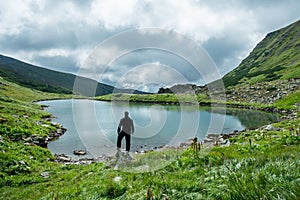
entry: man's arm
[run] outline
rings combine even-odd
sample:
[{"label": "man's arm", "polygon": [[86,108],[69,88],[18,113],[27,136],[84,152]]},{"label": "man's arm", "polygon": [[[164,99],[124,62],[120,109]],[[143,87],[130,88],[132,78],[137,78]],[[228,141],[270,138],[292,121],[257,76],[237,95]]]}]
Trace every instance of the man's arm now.
[{"label": "man's arm", "polygon": [[134,125],[133,120],[131,120],[131,124],[132,134],[134,133]]},{"label": "man's arm", "polygon": [[123,120],[120,120],[117,131],[118,135],[120,133],[122,125],[121,122]]}]

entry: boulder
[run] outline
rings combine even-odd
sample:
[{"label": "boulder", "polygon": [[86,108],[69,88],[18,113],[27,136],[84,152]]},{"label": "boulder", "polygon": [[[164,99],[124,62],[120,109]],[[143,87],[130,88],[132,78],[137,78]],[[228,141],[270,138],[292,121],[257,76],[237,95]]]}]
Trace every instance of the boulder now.
[{"label": "boulder", "polygon": [[230,140],[226,139],[221,142],[220,143],[221,148],[222,147],[226,147],[230,146],[231,142],[230,144]]},{"label": "boulder", "polygon": [[268,125],[267,125],[265,129],[268,131],[279,131],[280,129],[281,128],[276,128],[272,125],[270,124]]},{"label": "boulder", "polygon": [[75,155],[85,155],[87,152],[84,150],[74,150],[73,153]]},{"label": "boulder", "polygon": [[49,172],[46,171],[46,172],[41,173],[41,176],[44,178],[48,178],[49,176]]},{"label": "boulder", "polygon": [[70,162],[72,159],[71,158],[64,155],[61,155],[57,156],[56,160],[60,162]]}]

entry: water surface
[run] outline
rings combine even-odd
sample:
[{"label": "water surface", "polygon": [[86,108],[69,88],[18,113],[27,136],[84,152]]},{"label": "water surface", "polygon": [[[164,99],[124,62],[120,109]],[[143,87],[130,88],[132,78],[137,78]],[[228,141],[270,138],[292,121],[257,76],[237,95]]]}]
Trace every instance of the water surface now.
[{"label": "water surface", "polygon": [[[137,151],[148,150],[154,148],[158,148],[165,145],[175,146],[196,136],[201,140],[209,133],[228,133],[237,130],[242,130],[246,128],[253,128],[273,122],[277,120],[277,116],[273,114],[259,111],[240,109],[232,109],[190,106],[138,104],[115,103],[87,100],[56,100],[39,102],[39,103],[50,106],[46,109],[56,117],[53,121],[60,123],[67,129],[66,133],[58,139],[48,144],[48,148],[54,153],[72,155],[73,150],[78,149],[83,149],[88,151],[92,156],[109,155],[115,153],[116,148],[117,128],[119,121],[124,115],[124,111],[128,110],[135,125],[135,133],[132,137],[132,146],[131,151]],[[125,147],[125,137],[122,146]]]}]

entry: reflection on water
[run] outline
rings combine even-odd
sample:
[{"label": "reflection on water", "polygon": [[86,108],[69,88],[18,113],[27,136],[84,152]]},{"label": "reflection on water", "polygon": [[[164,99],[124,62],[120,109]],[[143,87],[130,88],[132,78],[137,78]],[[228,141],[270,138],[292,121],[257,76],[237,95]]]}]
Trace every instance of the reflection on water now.
[{"label": "reflection on water", "polygon": [[[279,120],[279,115],[276,113],[269,113],[261,111],[256,110],[232,108],[226,108],[226,115],[229,115],[236,116],[240,121],[246,128],[256,128],[270,123],[275,122]],[[224,113],[224,109],[214,108],[214,112],[220,113]]]},{"label": "reflection on water", "polygon": [[44,101],[39,103],[50,106],[46,109],[56,117],[53,121],[60,123],[67,129],[67,132],[57,140],[49,143],[48,148],[54,153],[72,155],[73,150],[78,149],[84,149],[94,156],[98,156],[104,154],[114,154],[116,149],[117,127],[119,120],[123,117],[125,109],[129,111],[131,117],[134,121],[136,130],[132,138],[132,151],[140,151],[167,145],[173,146],[185,141],[196,136],[201,139],[205,137],[207,133],[228,133],[237,130],[241,130],[245,128],[253,128],[276,121],[278,117],[273,114],[253,110],[216,108],[212,107],[182,106],[170,105],[130,104],[105,102],[86,100],[57,100],[53,101]]}]

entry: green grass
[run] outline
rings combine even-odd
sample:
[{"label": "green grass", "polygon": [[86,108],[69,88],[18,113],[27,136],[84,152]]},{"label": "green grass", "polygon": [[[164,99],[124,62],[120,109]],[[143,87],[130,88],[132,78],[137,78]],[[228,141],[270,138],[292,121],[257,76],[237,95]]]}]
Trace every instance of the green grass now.
[{"label": "green grass", "polygon": [[174,104],[193,104],[208,105],[212,104],[217,105],[221,107],[230,107],[247,108],[251,108],[251,109],[255,108],[264,110],[265,109],[273,109],[277,107],[280,109],[293,109],[295,103],[300,102],[299,96],[299,92],[296,92],[287,96],[283,99],[276,102],[276,104],[264,104],[253,102],[244,102],[226,101],[209,99],[206,95],[202,94],[193,95],[191,94],[125,94],[117,93],[106,95],[95,97],[95,100],[105,101],[122,102],[143,103]]},{"label": "green grass", "polygon": [[[249,80],[245,81],[245,84],[250,84],[250,85],[255,83],[264,81],[265,79],[265,75],[263,74],[259,74],[261,75],[255,76],[250,78]],[[242,80],[241,82],[243,82]]]},{"label": "green grass", "polygon": [[7,137],[20,140],[30,136],[34,136],[46,137],[50,131],[55,131],[57,127],[52,124],[47,120],[51,115],[44,111],[39,109],[39,106],[28,103],[16,101],[8,102],[4,102],[0,100],[0,106],[2,107],[2,111],[0,114],[1,121],[5,120],[5,123],[2,123],[0,127],[0,134]]},{"label": "green grass", "polygon": [[116,162],[117,160],[117,156],[116,156],[111,160],[107,166],[113,167],[114,168],[117,164],[118,168],[116,169],[128,172],[136,172],[140,173],[149,172],[153,172],[163,168],[169,165],[175,160],[179,158],[184,152],[184,149],[180,148],[179,148],[175,150],[173,149],[167,149],[156,151],[147,152],[146,154],[134,154],[133,153],[131,162],[127,163],[121,162]]},{"label": "green grass", "polygon": [[34,136],[39,137],[46,137],[50,131],[54,131],[58,127],[54,125],[48,120],[51,116],[51,114],[41,109],[41,105],[31,103],[43,99],[50,99],[69,98],[72,96],[68,95],[46,93],[22,87],[18,85],[11,83],[0,78],[0,106],[1,110],[0,117],[1,121],[3,121],[0,125],[0,134],[13,140],[21,140],[30,137]]},{"label": "green grass", "polygon": [[79,96],[62,94],[52,93],[48,93],[24,87],[21,86],[11,82],[7,81],[1,77],[0,78],[0,98],[3,100],[7,100],[11,99],[16,100],[27,102],[32,102],[41,100],[52,99],[57,99],[68,98],[77,97]]},{"label": "green grass", "polygon": [[95,98],[96,100],[109,101],[117,101],[132,102],[153,103],[164,103],[164,104],[168,103],[172,104],[183,103],[187,103],[196,104],[199,102],[207,102],[209,101],[205,94],[200,94],[196,95],[188,94],[128,94],[114,93],[116,94],[111,94],[97,97]]},{"label": "green grass", "polygon": [[281,109],[290,109],[297,110],[298,107],[299,109],[300,99],[300,90],[299,90],[295,92],[294,93],[287,96],[286,97],[276,101],[276,107],[280,108]]}]

